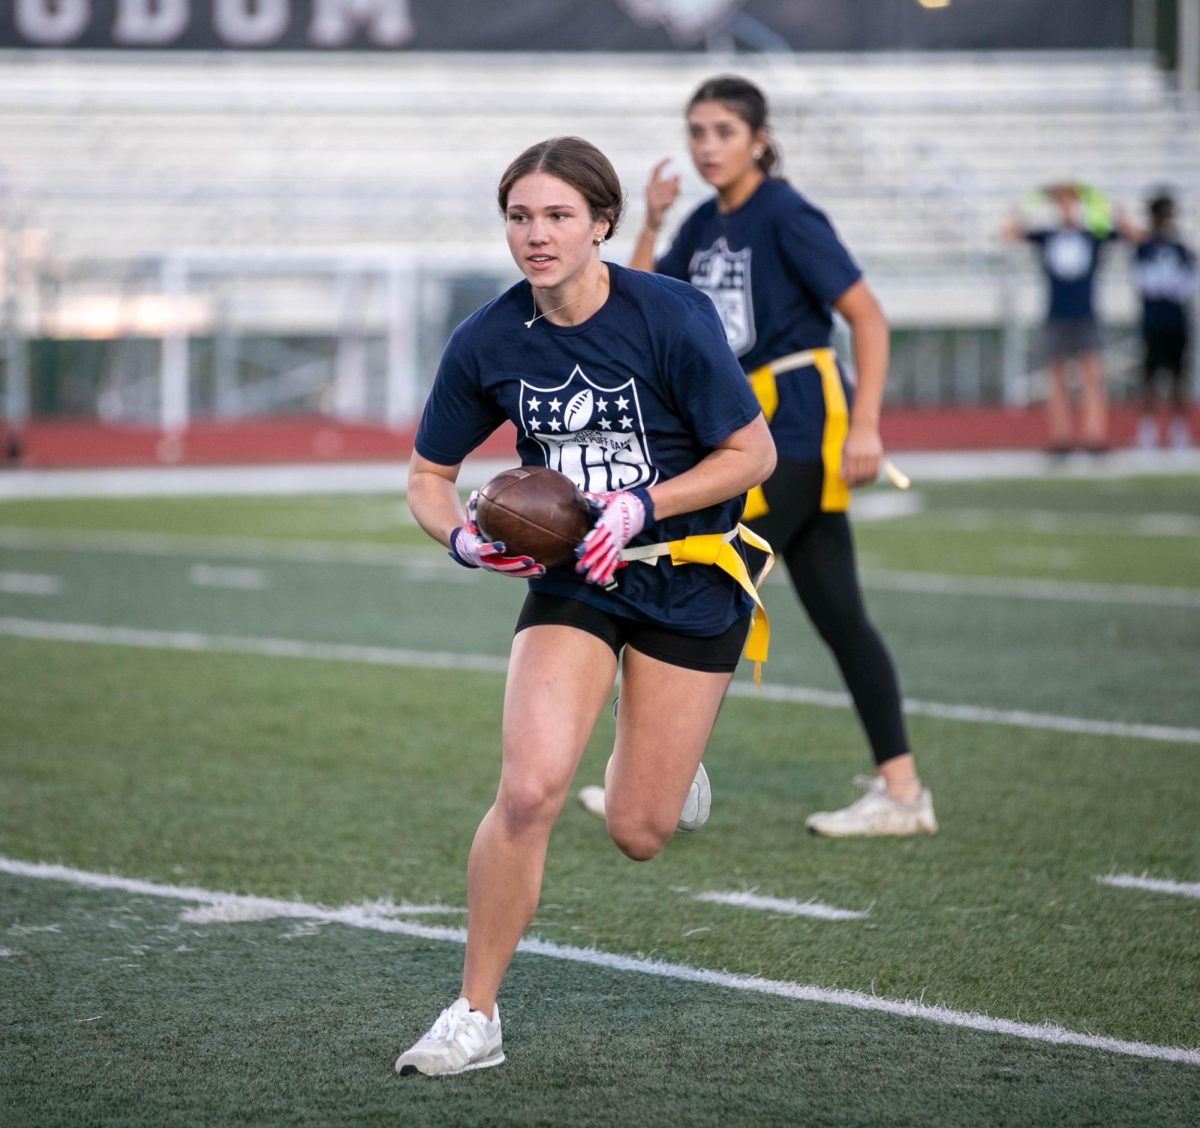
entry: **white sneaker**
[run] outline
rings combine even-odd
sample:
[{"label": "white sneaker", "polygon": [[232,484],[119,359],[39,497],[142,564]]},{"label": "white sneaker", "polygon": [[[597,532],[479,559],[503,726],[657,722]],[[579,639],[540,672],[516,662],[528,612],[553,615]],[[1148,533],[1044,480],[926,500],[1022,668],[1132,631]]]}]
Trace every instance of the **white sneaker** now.
[{"label": "white sneaker", "polygon": [[[681,832],[693,832],[701,828],[708,819],[711,808],[711,788],[705,767],[700,763],[691,785],[677,824],[677,830]],[[604,787],[589,785],[580,789],[578,796],[580,804],[590,813],[601,819],[605,818]]]},{"label": "white sneaker", "polygon": [[460,998],[442,1012],[426,1034],[397,1060],[395,1070],[402,1076],[417,1074],[446,1076],[502,1064],[505,1059],[502,1047],[501,1024],[497,1005],[490,1020],[483,1012],[471,1010],[467,998]]},{"label": "white sneaker", "polygon": [[865,794],[845,808],[831,812],[816,812],[806,819],[805,826],[815,834],[835,837],[908,836],[937,833],[938,827],[933,809],[931,794],[927,789],[922,789],[918,798],[910,802],[901,802],[887,793],[885,781],[880,777],[858,776],[855,780],[856,785],[864,788]]},{"label": "white sneaker", "polygon": [[677,823],[677,831],[690,833],[699,830],[708,819],[711,808],[711,788],[707,773],[702,762],[698,767]]}]

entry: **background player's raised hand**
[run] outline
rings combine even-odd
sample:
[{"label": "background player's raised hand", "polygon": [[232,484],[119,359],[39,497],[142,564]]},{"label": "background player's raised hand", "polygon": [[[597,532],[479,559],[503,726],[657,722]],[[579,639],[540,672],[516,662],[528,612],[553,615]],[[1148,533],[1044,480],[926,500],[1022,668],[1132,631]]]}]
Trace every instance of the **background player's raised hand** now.
[{"label": "background player's raised hand", "polygon": [[679,193],[680,179],[678,174],[667,176],[663,174],[666,166],[671,163],[671,158],[665,158],[654,166],[645,191],[646,207],[646,225],[655,231],[660,227],[667,212],[675,202]]}]

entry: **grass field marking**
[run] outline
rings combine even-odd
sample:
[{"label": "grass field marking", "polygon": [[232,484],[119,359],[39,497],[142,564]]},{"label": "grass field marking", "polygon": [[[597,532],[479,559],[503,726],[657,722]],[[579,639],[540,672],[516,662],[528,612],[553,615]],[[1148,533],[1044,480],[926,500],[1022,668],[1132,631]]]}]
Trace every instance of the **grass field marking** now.
[{"label": "grass field marking", "polygon": [[758,895],[752,891],[725,892],[711,891],[693,895],[693,899],[702,902],[713,903],[832,921],[855,920],[869,917],[869,911],[862,911],[843,909],[828,905],[816,900],[801,902],[791,899],[783,899]]},{"label": "grass field marking", "polygon": [[[209,635],[188,631],[171,631],[0,617],[0,635],[41,640],[195,652],[255,654],[264,656],[351,662],[407,668],[459,670],[506,673],[508,659],[494,656],[244,636]],[[1116,722],[905,699],[905,713],[963,722],[1182,744],[1200,744],[1200,728]],[[730,696],[844,709],[852,707],[846,693],[804,687],[756,686],[748,682],[732,682],[727,691]]]},{"label": "grass field marking", "polygon": [[1200,518],[1183,513],[1149,513],[1122,515],[1074,514],[1051,510],[987,511],[948,509],[924,514],[924,523],[941,528],[963,531],[987,531],[1010,530],[1058,535],[1065,533],[1071,535],[1191,537],[1200,534]]},{"label": "grass field marking", "polygon": [[270,584],[269,574],[261,568],[216,566],[197,561],[189,570],[188,578],[190,583],[197,587],[250,591],[264,591]]},{"label": "grass field marking", "polygon": [[993,577],[974,577],[932,573],[863,569],[863,581],[870,588],[920,594],[982,596],[1036,600],[1200,609],[1200,590],[1144,585],[1125,585],[1084,582]]},{"label": "grass field marking", "polygon": [[1189,883],[1125,874],[1113,874],[1094,878],[1098,883],[1121,888],[1132,888],[1191,898],[1200,899],[1200,883]]},{"label": "grass field marking", "polygon": [[[609,953],[593,948],[579,948],[527,936],[518,946],[518,952],[603,968],[802,1001],[880,1013],[1049,1044],[1075,1046],[1129,1056],[1200,1066],[1200,1048],[1164,1046],[1078,1032],[1050,1024],[1034,1024],[926,1004],[920,1001],[890,999],[856,991],[820,987]],[[332,908],[295,901],[285,901],[161,884],[109,874],[92,873],[54,864],[32,863],[0,857],[0,872],[33,879],[59,881],[77,886],[209,904],[242,901],[276,907],[280,917],[327,921],[361,929],[464,944],[466,929],[428,925],[381,917],[360,906]]]},{"label": "grass field marking", "polygon": [[[24,550],[67,550],[155,556],[188,556],[197,555],[320,564],[351,564],[397,568],[412,582],[475,582],[468,570],[449,567],[446,555],[432,548],[399,547],[350,542],[341,543],[227,536],[94,532],[86,530],[45,530],[10,527],[0,528],[0,545]],[[1200,592],[1190,588],[987,577],[863,568],[863,580],[872,588],[921,594],[979,596],[1064,602],[1200,608]],[[767,582],[786,585],[786,578],[778,575]]]},{"label": "grass field marking", "polygon": [[63,585],[60,577],[48,574],[2,571],[0,575],[0,593],[9,594],[47,596],[60,594]]},{"label": "grass field marking", "polygon": [[[920,715],[955,721],[1064,732],[1076,734],[1139,739],[1171,743],[1200,744],[1200,728],[1120,722],[1109,722],[1016,710],[1003,710],[986,707],[929,702],[905,697],[904,710],[907,715]],[[845,709],[851,708],[850,696],[843,692],[800,687],[785,687],[764,685],[760,688],[745,682],[733,682],[726,691],[729,695],[743,698],[771,700]]]}]

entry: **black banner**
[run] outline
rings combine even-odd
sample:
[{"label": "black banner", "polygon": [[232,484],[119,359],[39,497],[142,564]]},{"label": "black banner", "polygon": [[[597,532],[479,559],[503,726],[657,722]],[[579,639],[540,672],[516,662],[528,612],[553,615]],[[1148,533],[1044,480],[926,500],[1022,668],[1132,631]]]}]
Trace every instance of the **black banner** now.
[{"label": "black banner", "polygon": [[740,50],[827,51],[964,49],[1119,48],[1131,45],[1131,0],[950,0],[942,7],[926,7],[914,0],[517,0],[401,0],[0,0],[0,48],[167,50],[604,51]]}]

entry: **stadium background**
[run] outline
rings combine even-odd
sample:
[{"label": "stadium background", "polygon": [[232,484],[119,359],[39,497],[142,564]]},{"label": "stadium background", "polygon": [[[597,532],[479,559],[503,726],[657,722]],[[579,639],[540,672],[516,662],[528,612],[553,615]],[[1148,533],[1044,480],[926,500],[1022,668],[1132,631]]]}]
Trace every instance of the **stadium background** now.
[{"label": "stadium background", "polygon": [[[0,1124],[48,1126],[245,1124],[618,1125],[1189,1125],[1200,1123],[1200,774],[1196,656],[1200,651],[1200,452],[1125,450],[1052,462],[1042,454],[1041,374],[1029,362],[1043,297],[1031,253],[998,242],[1001,219],[1048,180],[1079,176],[1137,215],[1150,188],[1175,188],[1186,235],[1200,241],[1200,0],[949,0],[690,0],[0,0],[0,422],[24,443],[0,477]],[[895,351],[883,436],[914,488],[858,491],[854,525],[864,589],[902,678],[908,728],[943,828],[933,839],[833,841],[804,833],[807,813],[844,806],[869,755],[837,672],[778,568],[765,584],[774,642],[762,692],[739,670],[705,757],[715,786],[712,819],[644,867],[622,863],[595,820],[572,802],[557,824],[538,915],[504,985],[506,1065],[441,1084],[401,1082],[392,1064],[453,992],[460,968],[467,843],[497,786],[497,733],[512,626],[525,587],[460,569],[413,524],[402,496],[413,419],[450,326],[515,276],[492,195],[499,170],[530,140],[572,130],[610,151],[630,194],[629,226],[608,253],[626,257],[648,168],[668,152],[684,175],[685,208],[703,193],[686,157],[680,108],[699,78],[726,68],[752,75],[771,95],[787,173],[833,215],[891,314]],[[1130,442],[1137,347],[1127,248],[1113,248],[1101,277],[1117,443]],[[577,776],[601,778],[615,727],[604,709]]]},{"label": "stadium background", "polygon": [[[1179,196],[1184,232],[1200,229],[1200,120],[1196,91],[1198,6],[1191,0],[1098,0],[920,3],[915,1],[611,0],[433,4],[414,0],[17,0],[0,11],[0,222],[4,416],[28,467],[402,457],[443,341],[458,319],[512,280],[492,196],[499,170],[529,141],[564,131],[588,136],[612,156],[630,197],[630,219],[608,253],[626,258],[648,168],[669,153],[685,177],[678,219],[704,193],[684,148],[680,108],[702,75],[727,68],[752,75],[769,92],[786,175],[830,213],[878,291],[895,330],[884,437],[893,449],[1039,446],[1041,381],[1030,350],[1043,296],[1029,249],[1002,245],[997,231],[1012,207],[1036,212],[1036,187],[1061,178],[1087,182],[1140,219],[1147,192],[1166,185]],[[1110,252],[1100,280],[1116,443],[1131,441],[1138,341],[1127,248]]]}]

